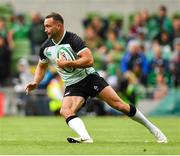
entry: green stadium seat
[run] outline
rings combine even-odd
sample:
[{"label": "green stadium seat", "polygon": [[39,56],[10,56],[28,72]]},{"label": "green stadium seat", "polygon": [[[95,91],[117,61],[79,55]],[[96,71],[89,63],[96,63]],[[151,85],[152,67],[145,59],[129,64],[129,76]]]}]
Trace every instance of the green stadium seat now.
[{"label": "green stadium seat", "polygon": [[12,67],[12,71],[13,73],[16,72],[17,68],[17,64],[19,59],[24,58],[28,58],[30,56],[31,52],[30,41],[27,39],[22,39],[18,40],[15,40],[14,43],[14,47],[12,55],[12,61],[11,59],[12,64],[11,62],[12,66],[10,67]]},{"label": "green stadium seat", "polygon": [[9,17],[13,14],[13,9],[11,5],[7,4],[0,4],[0,16],[4,17],[6,20],[10,18]]},{"label": "green stadium seat", "polygon": [[14,43],[13,55],[14,57],[12,58],[27,57],[31,54],[30,53],[31,50],[30,43],[29,39],[21,39],[19,40],[15,40]]}]

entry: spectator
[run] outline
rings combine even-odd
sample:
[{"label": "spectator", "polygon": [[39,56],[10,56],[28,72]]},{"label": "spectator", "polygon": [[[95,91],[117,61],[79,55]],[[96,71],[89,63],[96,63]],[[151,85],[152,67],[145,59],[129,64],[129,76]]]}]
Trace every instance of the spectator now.
[{"label": "spectator", "polygon": [[160,26],[160,33],[163,33],[161,32],[166,31],[168,34],[170,39],[172,39],[173,35],[173,29],[171,20],[168,18],[168,12],[166,6],[163,5],[159,7],[158,18],[157,17],[158,23],[159,28]]},{"label": "spectator", "polygon": [[0,16],[0,35],[5,38],[8,38],[8,31],[6,27],[6,23],[5,18]]},{"label": "spectator", "polygon": [[160,100],[167,95],[168,91],[168,87],[166,83],[165,79],[162,73],[158,73],[156,77],[156,86],[154,92],[154,99],[156,100]]},{"label": "spectator", "polygon": [[18,72],[16,78],[14,78],[14,89],[17,95],[17,99],[16,103],[19,115],[20,114],[26,114],[26,115],[31,111],[31,107],[33,111],[34,109],[34,101],[32,101],[32,97],[30,96],[26,96],[24,91],[25,87],[26,84],[33,80],[33,76],[30,72],[29,68],[29,64],[27,60],[25,59],[20,59],[18,63]]},{"label": "spectator", "polygon": [[49,83],[47,87],[47,92],[48,96],[50,99],[49,105],[49,109],[55,114],[53,115],[59,115],[60,108],[62,104],[62,102],[64,91],[64,84],[62,80],[58,74],[54,74],[52,79]]},{"label": "spectator", "polygon": [[173,20],[173,38],[177,38],[180,37],[180,16],[174,16],[172,20]]},{"label": "spectator", "polygon": [[140,12],[140,16],[141,16],[144,27],[143,29],[146,35],[145,37],[146,39],[151,41],[152,40],[156,39],[157,37],[160,33],[160,28],[157,21],[157,17],[155,16],[150,16],[148,11],[146,10],[141,10]]},{"label": "spectator", "polygon": [[108,24],[106,20],[104,20],[98,16],[94,16],[91,21],[91,24],[96,33],[101,39],[105,39],[106,37],[106,33],[108,28]]},{"label": "spectator", "polygon": [[142,18],[140,14],[139,13],[135,15],[132,26],[130,28],[129,33],[129,37],[133,39],[136,38],[136,37],[138,33],[139,28],[140,29],[143,29],[144,27],[143,19]]},{"label": "spectator", "polygon": [[148,63],[146,58],[143,52],[140,51],[140,45],[138,41],[136,40],[130,40],[128,44],[128,50],[124,55],[121,61],[120,69],[123,74],[128,71],[132,71],[138,78],[140,83],[141,82],[144,85],[146,85],[147,77],[148,67]]},{"label": "spectator", "polygon": [[122,18],[116,17],[118,18],[116,18],[112,20],[108,19],[110,20],[108,21],[110,26],[109,25],[109,29],[112,29],[118,37],[124,37],[124,35],[122,31],[123,22]]},{"label": "spectator", "polygon": [[174,51],[171,62],[171,69],[173,77],[174,86],[177,87],[179,87],[180,85],[180,38],[176,38],[174,41]]},{"label": "spectator", "polygon": [[111,50],[116,48],[119,52],[122,51],[124,51],[125,45],[125,41],[121,38],[119,38],[117,33],[112,29],[109,29],[106,36],[107,36],[106,39],[106,40],[105,44],[108,50]]},{"label": "spectator", "polygon": [[141,45],[142,51],[144,51],[145,53],[150,49],[151,43],[152,45],[151,41],[146,39],[146,36],[147,34],[145,29],[139,29],[137,35],[137,37],[136,37],[139,42],[140,42],[140,47]]},{"label": "spectator", "polygon": [[106,79],[109,84],[110,84],[116,91],[118,87],[118,83],[117,70],[118,69],[116,63],[113,59],[113,56],[109,54],[107,57],[107,68],[106,72],[107,70],[107,75]]},{"label": "spectator", "polygon": [[155,44],[153,44],[153,51],[152,51],[154,55],[153,59],[150,61],[149,66],[148,83],[150,85],[155,85],[156,81],[156,77],[159,73],[163,73],[166,78],[168,84],[169,83],[170,83],[169,62],[166,58],[164,58],[162,54],[162,50],[161,46],[157,43]]},{"label": "spectator", "polygon": [[98,46],[99,48],[102,43],[102,40],[96,32],[91,25],[90,25],[86,27],[85,30],[85,34],[84,38],[87,45],[93,52],[97,50]]},{"label": "spectator", "polygon": [[28,23],[27,23],[24,15],[22,14],[18,14],[20,15],[15,16],[13,20],[13,23],[11,23],[11,27],[10,32],[14,40],[23,39],[28,39],[29,27],[30,27]]},{"label": "spectator", "polygon": [[163,56],[165,58],[169,60],[170,60],[172,53],[172,46],[169,36],[168,32],[164,31],[162,33],[161,31],[160,40],[160,45],[162,46]]},{"label": "spectator", "polygon": [[11,52],[6,39],[1,35],[0,36],[0,72],[1,70],[0,75],[0,85],[5,85],[6,81],[10,76],[10,72]]},{"label": "spectator", "polygon": [[46,92],[48,85],[52,79],[53,78],[53,74],[50,68],[45,72],[45,73],[44,77],[40,84],[37,87],[36,97],[35,101],[36,105],[35,110],[33,113],[35,114],[33,115],[50,115],[53,113],[50,111],[49,102],[50,100],[46,93]]},{"label": "spectator", "polygon": [[126,72],[123,76],[123,77],[120,81],[118,90],[119,92],[120,97],[127,102],[132,103],[135,105],[137,105],[138,99],[137,91],[137,87],[138,81],[134,73],[127,71],[129,72]]},{"label": "spectator", "polygon": [[17,93],[23,92],[24,95],[24,89],[26,84],[33,80],[33,76],[30,72],[29,64],[27,60],[23,58],[19,60],[18,65],[18,72],[16,78],[14,80],[15,86],[14,88]]},{"label": "spectator", "polygon": [[106,55],[106,67],[107,75],[107,79],[106,79],[109,84],[116,90],[117,90],[118,86],[118,73],[119,63],[122,58],[124,51],[124,46],[126,45],[123,45],[122,40],[118,39],[118,37],[114,31],[115,30],[110,29],[108,32],[107,37],[106,46],[108,50],[107,54]]},{"label": "spectator", "polygon": [[0,17],[0,35],[7,40],[7,43],[10,49],[12,48],[13,44],[13,43],[10,33],[9,34],[8,30],[6,26],[6,22],[4,17]]},{"label": "spectator", "polygon": [[40,13],[35,11],[34,11],[31,16],[32,20],[32,23],[30,27],[29,35],[30,43],[31,41],[32,54],[36,54],[37,55],[39,51],[40,47],[40,46],[42,43],[47,37],[45,32],[44,31],[43,19],[41,17]]},{"label": "spectator", "polygon": [[42,89],[47,89],[48,84],[49,84],[53,77],[53,74],[51,70],[50,69],[46,71],[43,79],[40,84],[39,84],[37,88],[41,90],[41,89],[44,90]]}]

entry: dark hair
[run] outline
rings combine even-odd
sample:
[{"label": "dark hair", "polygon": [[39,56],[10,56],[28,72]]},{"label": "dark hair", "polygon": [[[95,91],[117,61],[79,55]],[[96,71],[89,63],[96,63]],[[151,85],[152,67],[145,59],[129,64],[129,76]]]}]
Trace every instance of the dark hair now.
[{"label": "dark hair", "polygon": [[165,12],[167,12],[167,7],[164,5],[162,5],[158,8],[161,10]]},{"label": "dark hair", "polygon": [[52,19],[61,23],[64,24],[64,22],[63,18],[60,14],[53,12],[52,13],[48,15],[45,17],[46,19],[49,18],[54,18]]}]

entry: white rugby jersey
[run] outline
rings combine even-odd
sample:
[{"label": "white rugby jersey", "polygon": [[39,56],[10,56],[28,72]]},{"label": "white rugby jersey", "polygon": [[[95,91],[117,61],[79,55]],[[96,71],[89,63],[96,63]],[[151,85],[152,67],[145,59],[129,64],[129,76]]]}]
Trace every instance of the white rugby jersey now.
[{"label": "white rugby jersey", "polygon": [[76,83],[80,81],[86,77],[87,75],[95,72],[95,70],[93,67],[85,68],[67,68],[63,69],[58,67],[56,63],[56,60],[60,55],[65,54],[67,59],[74,60],[78,58],[78,54],[82,52],[85,48],[87,48],[85,44],[80,37],[75,34],[71,32],[65,31],[63,36],[61,40],[57,43],[56,43],[51,39],[48,38],[42,45],[40,51],[39,55],[40,57],[40,61],[43,63],[47,63],[51,62],[55,67],[57,71],[61,77],[64,81],[65,85],[68,86]]}]

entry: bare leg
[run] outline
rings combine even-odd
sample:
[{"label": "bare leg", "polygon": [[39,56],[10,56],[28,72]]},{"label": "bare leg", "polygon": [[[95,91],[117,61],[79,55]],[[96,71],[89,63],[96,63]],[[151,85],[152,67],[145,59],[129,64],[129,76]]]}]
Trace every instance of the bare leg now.
[{"label": "bare leg", "polygon": [[112,107],[124,113],[130,117],[137,122],[143,125],[156,137],[157,141],[157,142],[162,143],[167,143],[167,139],[165,135],[154,125],[136,108],[134,107],[136,106],[130,105],[128,104],[123,101],[112,88],[113,87],[108,86],[102,90],[99,94],[99,97],[106,102]]},{"label": "bare leg", "polygon": [[85,126],[83,122],[79,117],[75,115],[76,113],[81,107],[84,102],[84,98],[77,96],[68,96],[63,99],[63,103],[61,108],[60,113],[66,120],[66,121],[70,128],[72,128],[79,136],[79,138],[72,138],[74,137],[67,138],[70,143],[82,142],[87,143],[92,143],[93,141],[87,131]]}]

